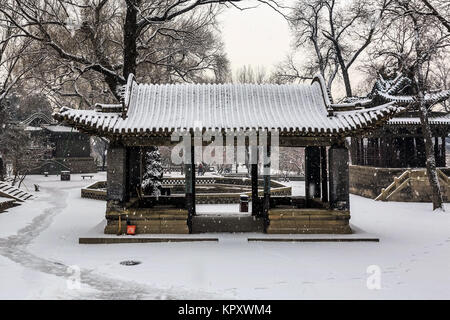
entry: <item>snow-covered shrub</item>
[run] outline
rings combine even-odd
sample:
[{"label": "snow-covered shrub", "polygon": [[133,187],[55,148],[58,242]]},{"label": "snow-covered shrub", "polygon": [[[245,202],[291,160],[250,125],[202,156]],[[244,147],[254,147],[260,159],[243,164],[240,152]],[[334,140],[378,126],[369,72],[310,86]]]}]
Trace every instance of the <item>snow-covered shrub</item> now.
[{"label": "snow-covered shrub", "polygon": [[149,147],[144,150],[143,171],[142,190],[144,194],[153,196],[157,196],[161,194],[161,188],[162,182],[163,170],[161,162],[161,155],[157,147]]}]

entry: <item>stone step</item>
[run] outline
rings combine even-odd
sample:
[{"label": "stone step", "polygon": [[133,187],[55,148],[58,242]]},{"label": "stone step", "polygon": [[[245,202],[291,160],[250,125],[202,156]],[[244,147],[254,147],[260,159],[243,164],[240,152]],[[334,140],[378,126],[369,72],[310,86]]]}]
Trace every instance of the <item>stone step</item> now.
[{"label": "stone step", "polygon": [[5,182],[0,182],[0,196],[11,198],[12,198],[18,201],[22,202],[29,199],[32,199],[33,195],[20,189]]},{"label": "stone step", "polygon": [[192,233],[219,233],[228,232],[232,233],[249,232],[264,232],[264,223],[262,219],[259,219],[249,215],[226,215],[228,214],[220,215],[215,214],[213,215],[197,215],[192,218]]}]

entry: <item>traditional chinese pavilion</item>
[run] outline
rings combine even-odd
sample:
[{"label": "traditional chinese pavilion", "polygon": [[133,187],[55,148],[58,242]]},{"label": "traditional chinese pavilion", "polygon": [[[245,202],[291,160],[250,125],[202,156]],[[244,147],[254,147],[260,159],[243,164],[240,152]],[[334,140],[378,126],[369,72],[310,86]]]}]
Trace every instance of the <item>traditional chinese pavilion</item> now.
[{"label": "traditional chinese pavilion", "polygon": [[[95,110],[79,110],[63,108],[53,117],[85,133],[106,137],[110,140],[108,154],[106,227],[105,233],[124,233],[126,221],[137,226],[137,233],[190,233],[198,222],[195,207],[195,161],[185,161],[185,194],[181,196],[176,195],[146,196],[141,193],[142,171],[142,154],[146,147],[173,144],[171,137],[174,132],[185,133],[192,139],[195,132],[209,130],[222,132],[225,136],[231,132],[238,134],[252,130],[261,140],[261,132],[269,135],[268,143],[263,153],[265,158],[270,155],[271,145],[270,132],[277,132],[280,147],[306,147],[306,193],[304,197],[275,197],[270,194],[270,173],[258,178],[257,164],[252,164],[251,176],[252,194],[252,219],[267,233],[350,233],[349,190],[349,153],[345,143],[345,137],[363,133],[386,122],[399,109],[391,102],[367,109],[344,108],[333,103],[321,77],[316,77],[310,85],[238,84],[138,84],[132,75],[121,90],[122,98],[121,104],[109,105],[98,104]],[[196,148],[192,147],[191,152],[184,153],[185,160],[193,160]],[[265,163],[266,173],[270,172],[269,164]],[[254,157],[256,152],[250,151]]]},{"label": "traditional chinese pavilion", "polygon": [[[395,176],[399,176],[409,168],[425,168],[426,164],[425,146],[420,119],[417,111],[414,107],[414,97],[411,91],[411,81],[406,77],[400,75],[396,79],[386,80],[380,76],[367,99],[356,101],[353,105],[358,104],[361,109],[370,108],[392,102],[404,107],[403,111],[399,112],[382,126],[374,130],[365,132],[358,136],[351,139],[351,147],[350,188],[352,193],[374,198],[393,181]],[[436,166],[442,169],[446,167],[446,138],[450,130],[450,116],[447,112],[433,111],[432,107],[450,98],[450,90],[425,94],[425,102],[430,110],[428,121],[430,125],[433,137],[433,148],[436,161]]]},{"label": "traditional chinese pavilion", "polygon": [[24,120],[16,124],[24,129],[29,134],[31,138],[39,136],[48,146],[51,151],[47,158],[36,159],[29,174],[42,174],[46,172],[50,174],[60,174],[61,171],[68,170],[72,173],[90,173],[98,171],[94,160],[91,156],[91,148],[89,136],[71,127],[59,125],[46,115],[42,113],[34,113]]}]

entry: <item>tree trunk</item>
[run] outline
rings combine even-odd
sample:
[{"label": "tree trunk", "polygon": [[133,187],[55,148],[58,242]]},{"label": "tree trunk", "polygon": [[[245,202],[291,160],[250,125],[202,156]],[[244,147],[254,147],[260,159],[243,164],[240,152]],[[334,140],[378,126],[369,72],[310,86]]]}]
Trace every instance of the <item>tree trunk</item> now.
[{"label": "tree trunk", "polygon": [[411,16],[414,24],[415,38],[415,48],[417,56],[416,71],[417,81],[416,85],[417,95],[417,101],[422,129],[422,131],[425,141],[426,165],[427,175],[432,191],[432,196],[433,210],[439,209],[444,211],[443,200],[436,168],[436,161],[433,146],[431,129],[428,120],[428,113],[427,106],[424,100],[424,88],[423,63],[424,63],[420,40],[420,35],[418,23],[414,16]]},{"label": "tree trunk", "polygon": [[350,81],[349,74],[347,69],[342,69],[342,73],[345,86],[346,94],[347,97],[352,97],[352,90]]},{"label": "tree trunk", "polygon": [[137,17],[139,4],[140,0],[126,0],[127,5],[127,9],[124,28],[124,51],[123,49],[124,60],[123,75],[126,80],[130,74],[136,74],[137,47],[138,28],[137,23]]},{"label": "tree trunk", "polygon": [[432,135],[428,119],[427,109],[425,104],[423,100],[423,92],[419,90],[419,111],[422,129],[425,140],[426,164],[427,175],[432,191],[432,196],[433,210],[439,209],[444,210],[443,205],[443,200],[442,196],[438,177],[436,169],[436,163],[432,140]]}]

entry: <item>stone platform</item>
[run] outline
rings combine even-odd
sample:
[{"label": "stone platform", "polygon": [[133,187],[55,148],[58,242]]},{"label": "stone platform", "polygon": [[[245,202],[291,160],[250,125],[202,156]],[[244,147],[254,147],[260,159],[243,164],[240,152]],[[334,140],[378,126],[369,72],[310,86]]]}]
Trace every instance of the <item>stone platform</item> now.
[{"label": "stone platform", "polygon": [[192,233],[212,233],[233,232],[238,233],[257,232],[264,232],[264,223],[263,219],[254,217],[250,215],[216,214],[211,215],[197,215],[192,218]]},{"label": "stone platform", "polygon": [[189,234],[189,229],[187,224],[188,216],[188,212],[186,209],[176,208],[169,206],[156,206],[152,208],[130,208],[118,210],[117,209],[107,210],[106,216],[107,224],[104,230],[104,234],[122,234],[126,233],[127,223],[127,218],[131,225],[136,225],[136,234]]},{"label": "stone platform", "polygon": [[333,210],[317,208],[318,209],[312,208],[297,209],[291,208],[275,208],[269,210],[269,225],[267,228],[267,233],[272,234],[350,234],[352,231],[349,225],[350,215],[349,211]]}]

